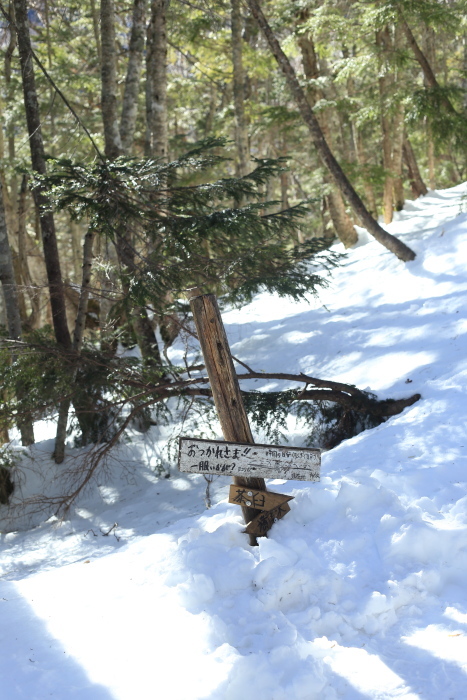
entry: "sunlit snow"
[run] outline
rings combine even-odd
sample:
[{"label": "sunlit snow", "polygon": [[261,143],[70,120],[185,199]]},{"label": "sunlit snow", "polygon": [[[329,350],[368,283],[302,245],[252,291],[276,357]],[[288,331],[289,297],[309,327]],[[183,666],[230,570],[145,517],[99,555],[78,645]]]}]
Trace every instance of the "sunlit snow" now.
[{"label": "sunlit snow", "polygon": [[[211,486],[212,509],[206,510],[204,477],[177,473],[174,456],[170,460],[170,478],[158,477],[170,428],[154,428],[143,436],[135,430],[64,521],[37,509],[18,519],[1,509],[0,594],[0,700],[440,700],[464,700],[467,696],[467,357],[467,240],[466,187],[462,185],[408,203],[389,228],[416,250],[417,260],[404,265],[360,230],[360,241],[319,297],[295,303],[263,293],[245,308],[222,313],[234,354],[256,370],[299,373],[351,383],[384,399],[421,394],[423,399],[393,418],[323,454],[321,483],[270,481],[270,489],[294,495],[290,511],[254,549],[247,544],[238,507],[227,504],[227,481],[220,476]],[[58,468],[51,461],[54,425],[45,421],[35,426],[40,442],[25,452],[18,469],[16,499],[59,489],[61,471],[78,463],[85,451],[69,449],[66,462]],[[292,418],[286,423],[290,445],[302,445],[307,431]],[[294,386],[274,381],[249,381],[247,387],[259,389]],[[182,345],[172,348],[172,361],[183,361]]]}]

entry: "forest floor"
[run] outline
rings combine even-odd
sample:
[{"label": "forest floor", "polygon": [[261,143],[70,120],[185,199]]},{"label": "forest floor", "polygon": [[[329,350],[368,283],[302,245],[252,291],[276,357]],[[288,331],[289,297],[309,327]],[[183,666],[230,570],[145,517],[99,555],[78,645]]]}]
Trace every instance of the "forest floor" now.
[{"label": "forest floor", "polygon": [[[169,429],[134,435],[64,521],[40,513],[15,521],[2,509],[0,564],[0,700],[10,700],[358,700],[464,700],[467,695],[467,354],[467,187],[462,185],[408,203],[389,229],[415,249],[417,260],[405,265],[361,232],[361,240],[318,298],[296,303],[262,294],[247,307],[223,313],[233,353],[256,370],[298,372],[349,383],[388,399],[421,393],[421,400],[395,417],[323,454],[320,483],[268,481],[268,488],[295,496],[289,512],[254,549],[247,544],[238,507],[227,503],[227,479],[220,477],[212,484],[212,509],[205,509],[203,476],[179,474],[173,462],[169,479],[156,477]],[[16,498],[40,491],[57,471],[49,459],[52,444],[49,424],[35,426],[41,439],[22,460]],[[307,430],[290,419],[288,429],[289,445],[303,445]],[[80,459],[80,450],[70,450],[67,466]],[[269,381],[250,386],[273,389],[279,384]],[[173,361],[181,360],[182,346],[172,349]]]}]

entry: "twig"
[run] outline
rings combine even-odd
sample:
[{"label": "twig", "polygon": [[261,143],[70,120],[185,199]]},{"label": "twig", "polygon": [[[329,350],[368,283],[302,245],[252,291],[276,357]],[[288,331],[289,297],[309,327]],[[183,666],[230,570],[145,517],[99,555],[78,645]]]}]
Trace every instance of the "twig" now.
[{"label": "twig", "polygon": [[231,355],[232,359],[242,366],[246,369],[251,373],[254,373],[254,370],[250,368],[247,364],[240,360],[236,357],[233,355]]},{"label": "twig", "polygon": [[112,531],[118,526],[118,524],[116,521],[112,526],[107,532],[103,532],[101,528],[101,534],[104,536],[109,536]]}]

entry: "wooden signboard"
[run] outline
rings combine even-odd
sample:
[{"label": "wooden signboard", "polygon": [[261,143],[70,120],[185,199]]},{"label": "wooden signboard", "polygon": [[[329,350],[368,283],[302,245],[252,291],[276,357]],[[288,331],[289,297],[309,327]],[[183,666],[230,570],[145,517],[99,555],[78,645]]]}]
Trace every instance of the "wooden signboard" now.
[{"label": "wooden signboard", "polygon": [[286,503],[295,497],[269,491],[261,491],[231,484],[229,494],[229,502],[238,505],[245,505],[263,511],[270,511]]},{"label": "wooden signboard", "polygon": [[321,457],[319,449],[311,448],[298,448],[269,445],[237,443],[219,440],[205,440],[182,437],[179,442],[179,469],[183,472],[243,477],[260,477],[274,479],[309,481],[319,481]]},{"label": "wooden signboard", "polygon": [[246,528],[245,532],[251,535],[260,536],[264,536],[272,526],[276,522],[291,510],[288,501],[293,500],[293,496],[267,491],[260,491],[232,484],[230,488],[229,497],[229,502],[231,503],[254,508],[262,512],[251,521]]}]

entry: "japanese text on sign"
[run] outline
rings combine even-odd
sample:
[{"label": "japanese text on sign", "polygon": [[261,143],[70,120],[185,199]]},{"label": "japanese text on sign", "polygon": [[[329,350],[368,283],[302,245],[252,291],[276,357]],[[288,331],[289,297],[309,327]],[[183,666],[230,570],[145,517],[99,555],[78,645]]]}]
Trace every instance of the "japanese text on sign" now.
[{"label": "japanese text on sign", "polygon": [[312,481],[319,481],[320,469],[320,450],[310,448],[299,448],[252,444],[247,444],[186,438],[180,438],[179,461],[179,471],[206,474],[219,474],[229,476],[276,478],[291,480]]}]

